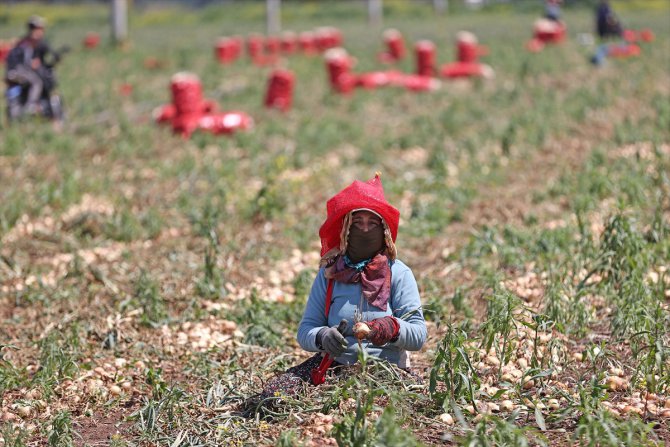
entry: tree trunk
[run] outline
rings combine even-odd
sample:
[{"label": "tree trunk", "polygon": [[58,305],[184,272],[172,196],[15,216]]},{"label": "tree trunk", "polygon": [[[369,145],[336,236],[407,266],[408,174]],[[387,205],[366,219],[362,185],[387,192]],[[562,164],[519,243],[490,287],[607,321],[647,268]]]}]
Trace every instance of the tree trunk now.
[{"label": "tree trunk", "polygon": [[383,12],[383,4],[382,0],[368,0],[367,4],[368,8],[368,22],[371,24],[381,24],[382,20]]},{"label": "tree trunk", "polygon": [[268,35],[276,34],[280,32],[281,28],[281,0],[266,0],[266,31]]},{"label": "tree trunk", "polygon": [[433,0],[433,7],[436,14],[441,15],[447,12],[448,8],[448,0]]},{"label": "tree trunk", "polygon": [[112,0],[111,5],[112,9],[111,14],[112,38],[113,42],[117,44],[123,43],[128,37],[128,5],[127,0]]}]

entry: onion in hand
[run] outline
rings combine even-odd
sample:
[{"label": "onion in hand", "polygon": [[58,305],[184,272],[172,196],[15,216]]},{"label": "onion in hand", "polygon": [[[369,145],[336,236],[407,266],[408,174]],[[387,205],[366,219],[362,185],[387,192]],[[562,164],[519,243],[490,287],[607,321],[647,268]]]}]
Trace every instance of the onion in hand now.
[{"label": "onion in hand", "polygon": [[371,331],[370,327],[365,323],[361,322],[354,324],[353,330],[354,336],[359,340],[365,339]]}]

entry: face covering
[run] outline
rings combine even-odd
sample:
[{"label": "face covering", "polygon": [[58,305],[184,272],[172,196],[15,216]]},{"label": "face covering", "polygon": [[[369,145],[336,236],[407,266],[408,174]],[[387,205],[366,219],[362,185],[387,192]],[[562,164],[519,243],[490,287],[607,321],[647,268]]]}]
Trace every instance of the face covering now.
[{"label": "face covering", "polygon": [[366,232],[353,225],[350,229],[348,237],[347,256],[352,262],[357,263],[371,258],[384,248],[384,229],[382,225],[377,226],[377,227]]}]

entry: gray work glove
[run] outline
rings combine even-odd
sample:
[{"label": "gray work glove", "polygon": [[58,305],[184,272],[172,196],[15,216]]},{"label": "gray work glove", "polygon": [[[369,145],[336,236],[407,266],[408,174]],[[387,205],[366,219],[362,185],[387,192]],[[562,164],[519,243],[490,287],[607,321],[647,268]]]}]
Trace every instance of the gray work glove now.
[{"label": "gray work glove", "polygon": [[338,327],[324,327],[316,334],[316,344],[331,356],[333,357],[337,357],[343,354],[346,350],[348,346],[346,340],[342,334],[346,328],[346,320],[344,320],[344,326],[342,321]]}]

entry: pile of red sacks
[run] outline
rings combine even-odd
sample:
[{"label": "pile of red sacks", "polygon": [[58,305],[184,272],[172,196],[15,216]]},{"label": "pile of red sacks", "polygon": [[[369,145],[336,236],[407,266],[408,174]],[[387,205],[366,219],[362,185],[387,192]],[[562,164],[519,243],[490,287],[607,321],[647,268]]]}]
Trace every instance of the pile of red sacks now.
[{"label": "pile of red sacks", "polygon": [[565,40],[567,28],[564,22],[559,21],[555,21],[543,18],[536,21],[533,30],[533,38],[526,43],[527,50],[533,52],[539,52],[548,44],[555,44],[563,42]]},{"label": "pile of red sacks", "polygon": [[406,52],[404,39],[401,33],[395,29],[387,29],[382,36],[387,50],[378,55],[378,59],[383,63],[394,63],[399,61],[404,58]]},{"label": "pile of red sacks", "polygon": [[639,31],[629,29],[623,30],[622,37],[625,42],[617,43],[613,43],[608,46],[607,57],[621,58],[634,57],[641,55],[641,47],[637,44],[643,42],[647,43],[655,40],[655,36],[651,30],[647,29],[643,29]]},{"label": "pile of red sacks", "polygon": [[622,37],[624,42],[616,44],[610,44],[608,47],[607,57],[621,58],[634,57],[641,55],[641,47],[637,44],[640,42],[651,42],[655,40],[655,36],[651,30],[647,29],[643,29],[639,31],[629,29],[623,30]]},{"label": "pile of red sacks", "polygon": [[248,55],[254,64],[259,65],[268,65],[276,63],[281,56],[287,56],[296,54],[311,55],[322,53],[332,48],[340,46],[343,40],[341,32],[337,28],[329,27],[321,27],[313,31],[309,31],[298,34],[291,31],[285,31],[279,36],[265,36],[258,34],[252,34],[248,36],[246,46]]},{"label": "pile of red sacks", "polygon": [[220,37],[215,44],[215,57],[222,64],[228,64],[234,62],[240,57],[245,46],[248,56],[255,65],[271,65],[277,63],[280,57],[297,54],[312,55],[318,54],[342,44],[342,34],[337,28],[329,27],[322,27],[314,30],[298,33],[291,31],[284,31],[280,36],[266,36],[254,33],[247,36],[246,40],[240,36]]},{"label": "pile of red sacks", "polygon": [[634,57],[641,55],[641,47],[634,43],[625,42],[615,44],[609,44],[607,48],[607,57],[621,58]]},{"label": "pile of red sacks", "polygon": [[243,112],[232,111],[222,113],[214,102],[203,98],[201,81],[195,74],[182,72],[174,75],[171,80],[172,103],[159,107],[154,113],[156,121],[162,124],[170,124],[174,132],[186,137],[190,136],[195,130],[202,130],[216,134],[229,134],[239,130],[245,130],[251,128],[253,124],[252,118]]},{"label": "pile of red sacks", "polygon": [[379,71],[364,73],[353,73],[352,71],[355,61],[343,48],[335,48],[328,50],[325,54],[326,67],[331,87],[336,92],[345,94],[351,92],[357,87],[367,89],[371,89],[388,86],[396,86],[403,87],[412,91],[420,91],[433,90],[439,87],[439,81],[431,77],[414,74],[408,74],[395,70]]},{"label": "pile of red sacks", "polygon": [[638,31],[629,29],[623,30],[622,36],[624,40],[630,43],[643,42],[652,42],[655,40],[655,36],[653,32],[649,29],[643,29]]},{"label": "pile of red sacks", "polygon": [[440,72],[441,76],[448,78],[459,78],[480,77],[491,78],[494,74],[493,69],[489,66],[480,62],[478,57],[488,55],[488,48],[479,44],[477,38],[473,33],[466,31],[459,31],[457,35],[456,61],[442,65]]}]

